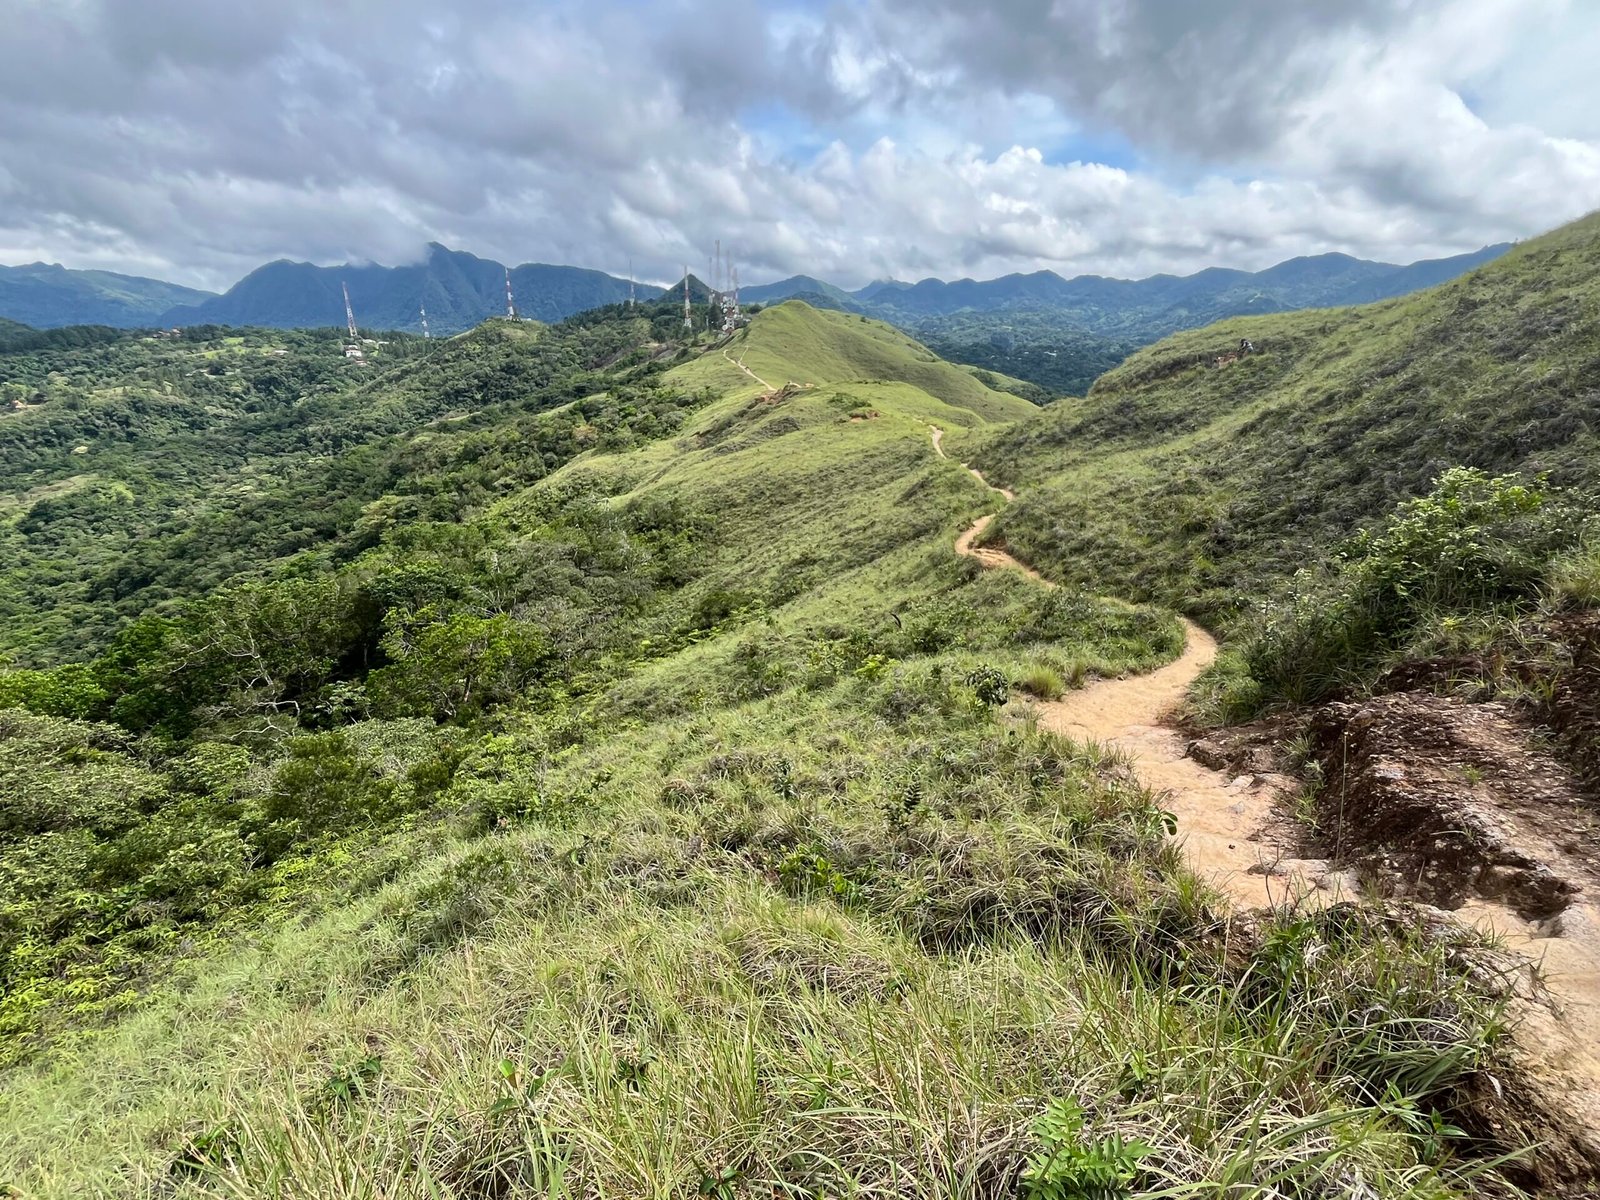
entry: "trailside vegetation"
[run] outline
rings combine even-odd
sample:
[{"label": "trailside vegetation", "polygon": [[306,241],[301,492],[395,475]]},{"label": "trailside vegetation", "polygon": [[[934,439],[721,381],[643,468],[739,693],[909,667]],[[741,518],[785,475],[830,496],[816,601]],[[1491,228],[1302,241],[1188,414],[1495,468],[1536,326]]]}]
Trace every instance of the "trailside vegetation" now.
[{"label": "trailside vegetation", "polygon": [[[550,328],[496,321],[458,340],[378,347],[360,368],[323,336],[216,330],[183,342],[118,339],[22,356],[30,393],[0,424],[0,451],[24,467],[4,521],[11,666],[1,673],[0,955],[0,1181],[31,1195],[759,1195],[1123,1196],[1348,1190],[1432,1200],[1501,1186],[1460,1112],[1463,1095],[1496,1063],[1500,1007],[1455,943],[1396,913],[1348,907],[1235,922],[1182,864],[1162,802],[1113,753],[1039,731],[1029,702],[1179,655],[1183,628],[1171,612],[980,567],[951,544],[997,497],[929,441],[965,457],[996,423],[1033,419],[1034,407],[875,322],[786,303],[727,339],[683,335],[671,303],[600,311]],[[1524,502],[1491,479],[1489,505]]]}]

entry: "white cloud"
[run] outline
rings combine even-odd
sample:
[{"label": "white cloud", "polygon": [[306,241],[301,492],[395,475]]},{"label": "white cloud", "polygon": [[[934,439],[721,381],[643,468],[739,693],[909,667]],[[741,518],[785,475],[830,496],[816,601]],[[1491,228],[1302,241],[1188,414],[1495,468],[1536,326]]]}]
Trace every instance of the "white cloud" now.
[{"label": "white cloud", "polygon": [[[747,280],[803,271],[854,284],[872,275],[985,275],[1038,268],[1129,275],[1221,264],[1251,267],[1330,248],[1400,261],[1527,235],[1600,205],[1600,127],[1587,105],[1589,60],[1569,47],[1600,44],[1600,13],[1570,0],[1250,0],[876,0],[825,9],[770,3],[473,0],[449,7],[415,0],[145,0],[0,0],[0,256],[122,269],[220,288],[268,257],[407,261],[431,239],[510,261],[565,261],[670,278],[719,237],[737,253]],[[1133,155],[1116,163],[1075,162],[1073,147],[1116,143]]]}]

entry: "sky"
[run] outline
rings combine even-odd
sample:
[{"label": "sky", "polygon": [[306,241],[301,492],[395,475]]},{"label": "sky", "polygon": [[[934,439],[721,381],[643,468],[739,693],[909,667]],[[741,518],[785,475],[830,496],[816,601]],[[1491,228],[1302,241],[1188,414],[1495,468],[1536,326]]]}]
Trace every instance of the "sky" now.
[{"label": "sky", "polygon": [[714,238],[730,249],[747,284],[804,272],[850,287],[878,278],[981,277],[1043,269],[1133,277],[1222,266],[1258,269],[1293,256],[1334,250],[1402,263],[1534,235],[1600,206],[1600,4],[1592,0],[264,0],[0,0],[0,263],[51,262],[141,274],[220,291],[266,260],[412,262],[434,241],[502,261],[572,263],[667,282],[687,264],[704,275]]}]

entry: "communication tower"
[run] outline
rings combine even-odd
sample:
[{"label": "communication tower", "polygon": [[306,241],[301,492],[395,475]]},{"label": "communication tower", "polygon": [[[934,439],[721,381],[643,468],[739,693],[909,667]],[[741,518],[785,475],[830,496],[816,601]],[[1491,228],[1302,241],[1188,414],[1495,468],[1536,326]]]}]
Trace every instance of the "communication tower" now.
[{"label": "communication tower", "polygon": [[510,273],[509,268],[505,268],[505,273],[506,293],[507,315],[508,319],[513,321],[517,320],[517,315],[514,303]]},{"label": "communication tower", "polygon": [[353,342],[358,341],[358,333],[347,286],[342,280],[341,284],[347,320],[347,326],[349,338]]},{"label": "communication tower", "polygon": [[692,330],[692,323],[690,289],[689,282],[690,278],[689,269],[685,264],[684,271],[684,328]]},{"label": "communication tower", "polygon": [[422,331],[425,339],[431,339],[431,334],[429,328],[425,306],[425,302],[420,305],[420,311]]}]

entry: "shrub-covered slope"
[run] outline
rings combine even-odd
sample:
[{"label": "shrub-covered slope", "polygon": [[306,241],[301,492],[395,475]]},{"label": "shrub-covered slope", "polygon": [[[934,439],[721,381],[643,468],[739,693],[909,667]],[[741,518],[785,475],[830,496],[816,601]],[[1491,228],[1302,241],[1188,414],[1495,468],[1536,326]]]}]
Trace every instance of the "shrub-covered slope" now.
[{"label": "shrub-covered slope", "polygon": [[[1559,484],[1590,485],[1600,476],[1600,215],[1522,245],[1470,275],[1418,295],[1361,308],[1237,319],[1179,335],[1140,352],[1098,381],[1086,399],[1061,406],[989,439],[975,461],[1026,494],[995,531],[1027,559],[1063,576],[1216,614],[1229,611],[1260,584],[1328,553],[1338,541],[1403,498],[1421,494],[1450,465],[1547,473]],[[1243,337],[1258,351],[1228,362]]]}]

